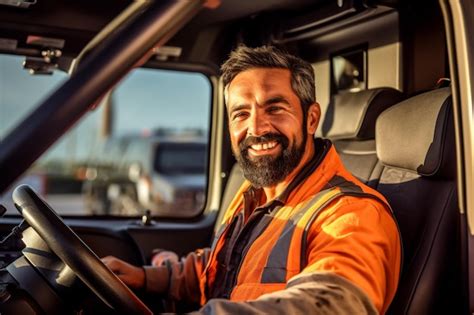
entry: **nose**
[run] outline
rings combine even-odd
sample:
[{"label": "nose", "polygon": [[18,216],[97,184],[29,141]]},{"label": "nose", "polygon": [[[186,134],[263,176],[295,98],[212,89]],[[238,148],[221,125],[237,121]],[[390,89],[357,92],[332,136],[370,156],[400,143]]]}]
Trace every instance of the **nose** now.
[{"label": "nose", "polygon": [[270,129],[270,123],[264,113],[261,113],[257,110],[253,110],[255,111],[252,111],[250,119],[249,118],[248,123],[247,134],[249,135],[258,137],[263,135],[269,133]]}]

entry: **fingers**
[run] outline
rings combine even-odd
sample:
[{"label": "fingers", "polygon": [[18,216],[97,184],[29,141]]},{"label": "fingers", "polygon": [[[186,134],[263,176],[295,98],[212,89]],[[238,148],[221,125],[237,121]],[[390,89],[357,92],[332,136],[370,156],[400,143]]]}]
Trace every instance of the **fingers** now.
[{"label": "fingers", "polygon": [[143,268],[137,267],[130,264],[124,261],[113,256],[106,256],[101,259],[104,264],[112,271],[127,285],[132,288],[137,289],[143,288],[145,284],[145,274]]},{"label": "fingers", "polygon": [[111,256],[107,256],[102,258],[101,257],[102,262],[110,269],[115,273],[117,274],[121,274],[122,273],[121,270],[123,269],[123,265],[126,264],[125,262],[115,257]]}]

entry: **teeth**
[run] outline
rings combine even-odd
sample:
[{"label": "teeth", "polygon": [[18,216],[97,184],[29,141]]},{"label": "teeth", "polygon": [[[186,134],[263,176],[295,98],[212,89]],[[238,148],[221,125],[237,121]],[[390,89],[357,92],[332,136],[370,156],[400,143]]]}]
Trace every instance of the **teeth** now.
[{"label": "teeth", "polygon": [[254,150],[259,151],[263,149],[264,150],[266,150],[274,148],[277,144],[276,142],[271,142],[269,143],[259,144],[255,144],[251,145],[251,148]]}]

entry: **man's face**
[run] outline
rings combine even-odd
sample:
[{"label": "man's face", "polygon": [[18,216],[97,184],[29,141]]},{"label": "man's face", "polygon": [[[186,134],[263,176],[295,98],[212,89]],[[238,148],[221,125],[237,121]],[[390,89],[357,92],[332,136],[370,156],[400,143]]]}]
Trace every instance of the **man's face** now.
[{"label": "man's face", "polygon": [[231,82],[228,88],[227,101],[229,120],[229,127],[233,153],[241,166],[245,176],[255,187],[267,187],[272,186],[284,180],[299,163],[304,152],[307,137],[306,126],[304,126],[303,111],[298,97],[291,87],[291,73],[288,69],[266,68],[256,68],[241,72]]}]

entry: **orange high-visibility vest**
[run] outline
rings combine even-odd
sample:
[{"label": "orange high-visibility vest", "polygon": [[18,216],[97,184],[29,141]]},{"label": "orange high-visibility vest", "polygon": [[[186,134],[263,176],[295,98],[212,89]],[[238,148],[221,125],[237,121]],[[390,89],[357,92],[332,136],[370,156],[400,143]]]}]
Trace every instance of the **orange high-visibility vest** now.
[{"label": "orange high-visibility vest", "polygon": [[[300,273],[307,266],[307,238],[310,227],[320,213],[333,207],[338,199],[349,196],[375,199],[385,206],[386,210],[390,212],[390,208],[384,197],[376,191],[364,185],[348,172],[343,166],[332,146],[326,156],[316,170],[290,193],[284,206],[272,213],[273,218],[267,226],[263,228],[259,236],[250,246],[245,257],[243,257],[238,271],[236,284],[231,293],[230,299],[236,301],[253,300],[264,294],[284,289],[288,280]],[[201,304],[207,301],[206,293],[208,288],[218,284],[214,284],[217,267],[217,254],[223,248],[227,231],[232,220],[243,208],[243,193],[250,187],[250,183],[246,181],[239,190],[224,216],[223,223],[216,236],[208,264],[200,279],[201,293]],[[398,275],[395,281],[395,289],[398,279]],[[392,298],[395,291],[393,288]]]}]

